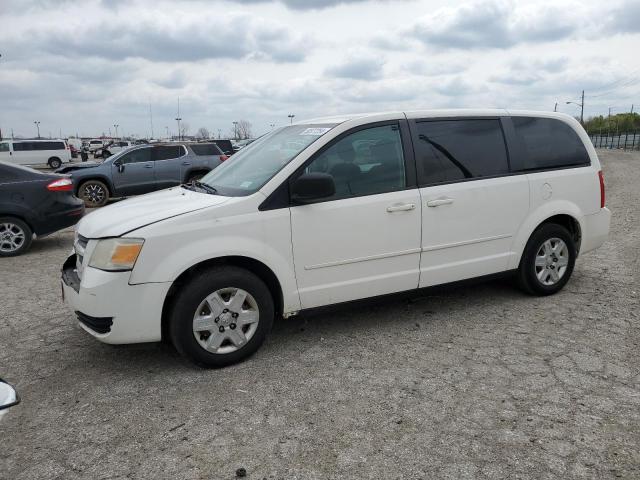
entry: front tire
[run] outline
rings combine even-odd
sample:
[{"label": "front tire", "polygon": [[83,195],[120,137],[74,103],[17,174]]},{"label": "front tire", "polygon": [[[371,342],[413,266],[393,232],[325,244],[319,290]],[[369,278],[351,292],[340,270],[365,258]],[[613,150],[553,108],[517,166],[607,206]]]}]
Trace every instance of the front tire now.
[{"label": "front tire", "polygon": [[175,298],[169,315],[170,329],[170,337],[178,352],[200,366],[218,368],[227,366],[243,360],[255,352],[263,342],[273,323],[275,313],[274,302],[269,289],[261,279],[250,271],[232,266],[222,266],[199,273],[183,285]]},{"label": "front tire", "polygon": [[19,219],[12,217],[0,217],[0,257],[7,257],[20,255],[27,251],[33,239],[33,233],[31,229],[26,223]]},{"label": "front tire", "polygon": [[55,170],[61,167],[62,163],[60,159],[56,157],[53,157],[49,159],[47,163],[48,163],[49,167]]},{"label": "front tire", "polygon": [[109,191],[107,186],[104,182],[97,180],[88,180],[80,185],[78,192],[78,197],[83,200],[87,208],[95,208],[103,206],[106,204],[109,198]]},{"label": "front tire", "polygon": [[563,288],[569,280],[574,268],[577,252],[576,244],[570,232],[561,225],[549,223],[541,226],[532,234],[525,248],[520,264],[517,275],[519,286],[527,293],[540,296],[555,294]]}]

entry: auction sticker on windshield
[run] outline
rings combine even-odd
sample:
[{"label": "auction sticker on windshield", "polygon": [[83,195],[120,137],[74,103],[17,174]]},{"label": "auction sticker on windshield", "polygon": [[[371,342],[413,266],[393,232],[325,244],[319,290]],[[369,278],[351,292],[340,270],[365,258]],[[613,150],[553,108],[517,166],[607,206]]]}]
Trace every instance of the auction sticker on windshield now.
[{"label": "auction sticker on windshield", "polygon": [[322,135],[332,129],[330,128],[319,128],[315,127],[317,128],[308,128],[301,132],[299,135],[305,135],[318,136]]}]

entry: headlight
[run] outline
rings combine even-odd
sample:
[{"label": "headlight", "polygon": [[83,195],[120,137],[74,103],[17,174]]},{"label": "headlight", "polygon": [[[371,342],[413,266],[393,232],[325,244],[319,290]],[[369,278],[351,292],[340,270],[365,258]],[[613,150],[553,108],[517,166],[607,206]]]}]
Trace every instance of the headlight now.
[{"label": "headlight", "polygon": [[144,243],[144,239],[118,238],[99,240],[92,254],[89,266],[99,269],[111,271],[124,271],[133,269],[133,268]]}]

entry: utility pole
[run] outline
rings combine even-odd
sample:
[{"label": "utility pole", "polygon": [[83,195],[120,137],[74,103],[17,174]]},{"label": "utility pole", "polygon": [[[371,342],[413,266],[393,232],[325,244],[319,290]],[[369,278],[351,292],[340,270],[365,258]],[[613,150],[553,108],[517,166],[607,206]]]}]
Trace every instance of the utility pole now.
[{"label": "utility pole", "polygon": [[238,139],[238,135],[237,126],[238,122],[237,121],[233,121],[234,129],[234,139],[236,140]]},{"label": "utility pole", "polygon": [[40,139],[40,137],[39,124],[42,122],[38,121],[34,121],[33,123],[36,125],[37,129],[37,138]]},{"label": "utility pole", "polygon": [[558,102],[555,102],[554,111],[554,112],[558,112],[557,111]]},{"label": "utility pole", "polygon": [[288,118],[290,118],[290,124],[292,124],[293,119],[295,116],[294,114],[290,114],[289,113]]},{"label": "utility pole", "polygon": [[631,115],[633,115],[634,105],[633,103],[631,106],[631,112],[630,110]]},{"label": "utility pole", "polygon": [[115,124],[113,125],[115,129],[115,135],[117,139],[118,137],[118,130],[119,124]]},{"label": "utility pole", "polygon": [[271,125],[270,123],[271,130],[273,130],[275,126],[275,125],[273,122]]},{"label": "utility pole", "polygon": [[582,90],[581,98],[581,102],[579,103],[571,101],[567,101],[566,104],[572,104],[580,106],[581,109],[580,122],[583,126],[584,122],[584,90]]}]

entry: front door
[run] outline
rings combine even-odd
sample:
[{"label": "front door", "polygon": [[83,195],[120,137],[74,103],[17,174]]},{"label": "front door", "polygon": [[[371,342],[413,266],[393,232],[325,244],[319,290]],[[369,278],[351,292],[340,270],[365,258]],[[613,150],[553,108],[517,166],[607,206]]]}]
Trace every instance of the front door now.
[{"label": "front door", "polygon": [[112,163],[112,180],[117,194],[122,196],[142,194],[156,190],[156,185],[154,173],[154,163],[151,158],[150,151],[151,147],[145,147],[133,150],[125,154]]},{"label": "front door", "polygon": [[392,123],[363,128],[340,137],[310,160],[302,171],[327,173],[333,176],[336,187],[335,196],[316,203],[291,207],[292,240],[297,283],[303,308],[307,308],[417,288],[419,275],[421,207],[419,192],[408,178],[401,134],[398,124]]},{"label": "front door", "polygon": [[529,212],[529,185],[525,175],[510,175],[509,163],[500,118],[494,118],[453,120],[419,120],[411,123],[422,203],[422,247],[420,288],[505,271],[510,260],[516,253],[512,251],[513,238]]}]

